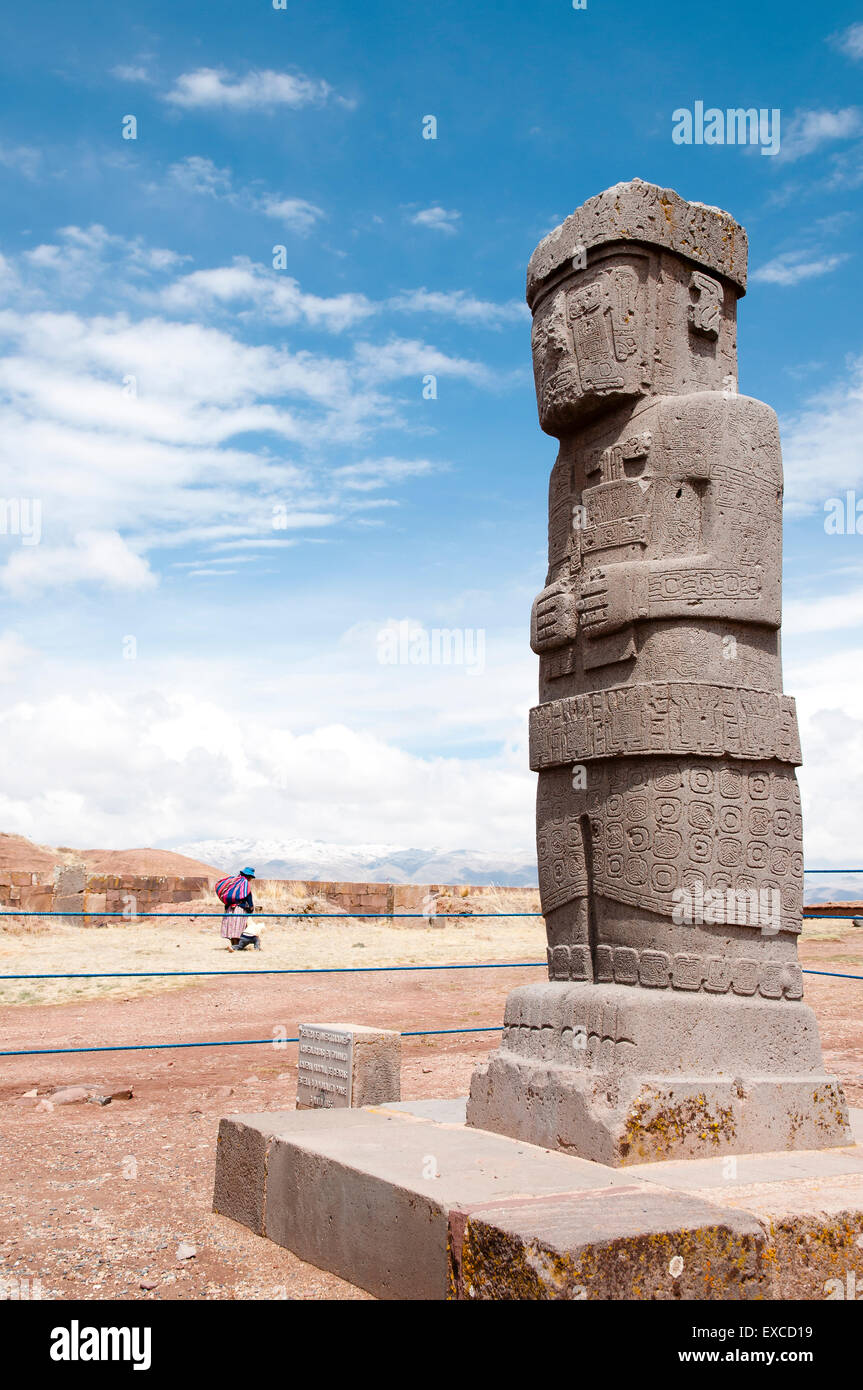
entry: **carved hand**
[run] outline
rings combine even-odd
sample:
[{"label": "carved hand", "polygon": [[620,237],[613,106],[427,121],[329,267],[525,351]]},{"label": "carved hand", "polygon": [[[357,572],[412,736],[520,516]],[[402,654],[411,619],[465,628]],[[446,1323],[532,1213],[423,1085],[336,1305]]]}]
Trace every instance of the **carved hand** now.
[{"label": "carved hand", "polygon": [[582,584],[580,596],[577,607],[582,628],[588,637],[597,638],[626,625],[634,619],[630,566],[623,564],[612,564],[590,570]]},{"label": "carved hand", "polygon": [[559,581],[542,590],[534,601],[531,618],[531,648],[538,654],[567,644],[575,638],[578,622],[575,597],[571,590]]}]

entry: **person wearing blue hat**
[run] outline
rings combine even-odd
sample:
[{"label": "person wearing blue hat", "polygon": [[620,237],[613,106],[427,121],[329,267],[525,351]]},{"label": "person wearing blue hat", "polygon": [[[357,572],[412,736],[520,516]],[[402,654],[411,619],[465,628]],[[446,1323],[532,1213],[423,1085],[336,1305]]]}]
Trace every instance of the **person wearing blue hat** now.
[{"label": "person wearing blue hat", "polygon": [[261,949],[260,937],[243,928],[238,930],[239,924],[231,920],[238,918],[241,912],[250,915],[255,911],[250,882],[256,877],[254,868],[247,866],[240,870],[226,900],[226,912],[221,933],[227,937],[230,950],[243,950],[250,945],[257,951]]}]

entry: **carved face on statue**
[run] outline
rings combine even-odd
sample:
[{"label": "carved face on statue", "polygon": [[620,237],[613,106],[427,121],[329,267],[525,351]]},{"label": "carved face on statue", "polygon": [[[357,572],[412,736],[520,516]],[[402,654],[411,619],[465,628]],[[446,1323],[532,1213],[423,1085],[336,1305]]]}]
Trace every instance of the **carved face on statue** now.
[{"label": "carved face on statue", "polygon": [[611,263],[608,269],[601,268],[577,274],[554,288],[536,307],[533,330],[533,356],[535,380],[541,427],[548,433],[557,435],[604,402],[641,394],[645,390],[643,341],[644,315],[640,302],[642,294],[637,271],[627,263]]}]

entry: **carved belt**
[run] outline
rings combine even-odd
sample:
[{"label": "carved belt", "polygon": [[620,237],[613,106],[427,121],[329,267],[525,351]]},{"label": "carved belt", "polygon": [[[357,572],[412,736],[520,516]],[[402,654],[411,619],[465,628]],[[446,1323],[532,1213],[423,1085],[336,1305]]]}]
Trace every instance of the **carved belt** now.
[{"label": "carved belt", "polygon": [[599,759],[649,755],[692,755],[746,759],[773,759],[797,765],[802,762],[794,699],[783,694],[716,685],[684,682],[651,682],[552,700],[530,710],[530,766],[536,770]]}]

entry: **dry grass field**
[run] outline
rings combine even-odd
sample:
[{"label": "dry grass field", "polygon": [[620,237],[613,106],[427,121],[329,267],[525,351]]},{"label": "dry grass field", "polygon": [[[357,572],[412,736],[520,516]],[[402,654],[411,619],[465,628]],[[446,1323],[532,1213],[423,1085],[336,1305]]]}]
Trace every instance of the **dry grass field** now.
[{"label": "dry grass field", "polygon": [[[541,917],[436,918],[433,927],[424,918],[358,918],[339,915],[328,919],[254,919],[263,950],[230,953],[220,933],[221,917],[164,916],[91,928],[66,919],[15,918],[11,913],[0,916],[0,975],[102,972],[183,971],[191,972],[323,969],[369,966],[544,960],[546,946]],[[62,1003],[96,999],[127,999],[187,987],[203,979],[195,974],[170,978],[0,980],[0,1005]],[[530,911],[536,907],[536,892],[509,889],[476,903],[464,898],[467,909],[489,912]],[[287,890],[261,897],[263,911],[336,912],[325,900],[293,896]],[[212,897],[190,905],[191,912],[215,912],[219,906]]]}]

